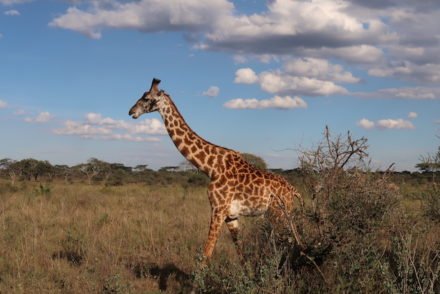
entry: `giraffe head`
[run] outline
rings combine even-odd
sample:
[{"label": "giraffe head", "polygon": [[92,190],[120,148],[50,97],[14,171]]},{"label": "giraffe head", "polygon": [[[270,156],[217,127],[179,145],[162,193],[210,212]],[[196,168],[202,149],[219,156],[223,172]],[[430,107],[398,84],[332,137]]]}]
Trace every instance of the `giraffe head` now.
[{"label": "giraffe head", "polygon": [[159,110],[159,102],[163,95],[163,91],[159,90],[158,86],[161,81],[158,79],[154,78],[151,85],[150,90],[144,93],[138,101],[133,105],[129,111],[129,115],[136,119],[143,114],[146,113],[154,112]]}]

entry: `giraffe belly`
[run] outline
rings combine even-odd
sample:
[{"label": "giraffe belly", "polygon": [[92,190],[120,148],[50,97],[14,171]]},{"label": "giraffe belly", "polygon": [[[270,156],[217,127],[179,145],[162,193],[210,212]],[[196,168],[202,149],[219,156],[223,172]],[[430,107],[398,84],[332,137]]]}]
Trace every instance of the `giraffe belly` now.
[{"label": "giraffe belly", "polygon": [[257,216],[262,214],[265,213],[268,207],[265,205],[252,205],[247,201],[233,200],[230,205],[229,209],[229,213],[228,217],[235,218],[241,215],[244,216]]}]

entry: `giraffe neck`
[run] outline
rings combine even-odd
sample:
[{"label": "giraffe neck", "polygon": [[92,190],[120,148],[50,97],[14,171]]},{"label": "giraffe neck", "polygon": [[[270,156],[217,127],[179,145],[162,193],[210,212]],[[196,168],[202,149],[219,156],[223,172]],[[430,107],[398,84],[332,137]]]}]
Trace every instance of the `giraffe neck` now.
[{"label": "giraffe neck", "polygon": [[174,103],[167,94],[163,94],[165,98],[159,107],[159,111],[163,119],[165,126],[170,137],[177,148],[185,158],[200,170],[212,178],[217,174],[214,164],[218,162],[218,155],[224,154],[228,149],[215,145],[205,140],[193,131],[186,122]]}]

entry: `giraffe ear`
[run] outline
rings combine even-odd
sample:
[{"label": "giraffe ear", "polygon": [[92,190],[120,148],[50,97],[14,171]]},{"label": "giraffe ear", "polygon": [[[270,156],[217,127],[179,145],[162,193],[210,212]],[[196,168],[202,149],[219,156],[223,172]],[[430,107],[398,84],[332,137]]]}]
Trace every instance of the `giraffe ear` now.
[{"label": "giraffe ear", "polygon": [[158,84],[159,85],[161,81],[160,79],[153,78],[150,90],[151,93],[155,93],[159,92]]}]

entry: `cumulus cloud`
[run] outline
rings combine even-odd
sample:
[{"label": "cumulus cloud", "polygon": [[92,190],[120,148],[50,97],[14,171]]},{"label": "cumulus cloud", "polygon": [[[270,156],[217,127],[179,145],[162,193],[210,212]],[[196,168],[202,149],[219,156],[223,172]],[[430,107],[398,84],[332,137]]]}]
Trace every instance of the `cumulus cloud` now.
[{"label": "cumulus cloud", "polygon": [[[104,28],[134,29],[146,32],[169,31],[182,31],[186,33],[201,33],[201,38],[192,38],[200,49],[226,50],[240,53],[267,56],[275,54],[291,54],[294,50],[327,48],[338,55],[334,48],[350,48],[354,46],[367,46],[364,51],[373,48],[372,44],[389,39],[387,27],[380,17],[359,17],[347,11],[350,6],[350,2],[327,0],[301,1],[279,0],[268,2],[267,10],[260,13],[246,14],[238,13],[231,1],[224,0],[202,1],[182,1],[176,0],[166,1],[142,0],[140,1],[101,1],[92,1],[90,7],[82,9],[71,7],[63,14],[52,20],[49,26],[73,30],[84,34],[92,38],[99,39]],[[371,55],[363,54],[368,57],[377,55],[377,53]]]},{"label": "cumulus cloud", "polygon": [[418,64],[408,61],[401,62],[391,62],[387,65],[376,67],[371,68],[368,72],[369,75],[379,77],[398,77],[417,81],[437,83],[440,82],[440,63],[434,63]]},{"label": "cumulus cloud", "polygon": [[212,86],[210,87],[205,91],[203,93],[202,91],[202,95],[210,97],[214,97],[218,96],[220,92],[220,88],[216,86]]},{"label": "cumulus cloud", "polygon": [[413,129],[415,128],[412,122],[406,120],[400,119],[381,119],[376,122],[377,127],[387,129]]},{"label": "cumulus cloud", "polygon": [[13,9],[9,10],[8,10],[4,12],[4,15],[9,16],[19,16],[20,14],[21,13],[17,10]]},{"label": "cumulus cloud", "polygon": [[90,124],[78,122],[70,120],[68,120],[64,122],[64,128],[54,130],[54,133],[58,135],[79,135],[79,136],[88,138],[93,136],[96,135],[108,135],[112,132],[110,128],[108,128],[100,126],[94,126]]},{"label": "cumulus cloud", "polygon": [[23,120],[26,122],[31,123],[45,123],[50,121],[53,117],[49,112],[40,112],[39,114],[34,117],[27,117]]},{"label": "cumulus cloud", "polygon": [[287,62],[284,67],[286,72],[298,76],[303,76],[313,78],[317,78],[323,80],[329,80],[337,82],[346,83],[357,83],[361,80],[358,78],[353,76],[351,72],[345,71],[341,65],[333,64],[328,61],[323,59],[311,58],[301,58],[297,59],[294,59]]},{"label": "cumulus cloud", "polygon": [[0,109],[5,108],[9,105],[8,104],[6,101],[0,100]]},{"label": "cumulus cloud", "polygon": [[[261,12],[246,13],[238,10],[230,0],[197,1],[193,0],[186,1],[174,0],[167,1],[145,0],[134,1],[112,0],[110,1],[85,1],[78,6],[71,7],[50,22],[50,26],[77,31],[92,38],[99,39],[104,29],[130,29],[145,32],[179,31],[184,33],[195,48],[202,50],[211,50],[231,52],[237,62],[242,63],[255,58],[262,62],[269,62],[291,56],[307,58],[339,60],[368,71],[371,76],[395,78],[434,84],[440,83],[440,54],[438,26],[440,15],[440,1],[390,0],[344,0],[340,1],[328,0],[309,0],[303,1],[281,0],[267,1],[267,7]],[[318,80],[354,83],[358,78],[340,73],[340,80],[324,79],[314,76]],[[244,72],[235,78],[237,83],[257,83],[257,77],[250,75],[246,78]],[[22,2],[19,0],[0,0],[0,3]]]},{"label": "cumulus cloud", "polygon": [[361,44],[363,45],[346,46],[335,48],[329,47],[313,48],[304,50],[298,52],[305,55],[312,56],[324,57],[329,58],[337,58],[352,63],[365,64],[369,64],[376,63],[384,59],[384,55],[382,49],[372,45]]},{"label": "cumulus cloud", "polygon": [[345,1],[321,0],[305,1],[278,0],[269,2],[265,12],[247,15],[243,14],[230,16],[217,25],[213,31],[208,33],[206,47],[260,54],[289,54],[297,48],[318,48],[325,47],[334,48],[366,44],[382,40],[386,40],[387,36],[386,26],[379,18],[361,19],[345,10],[351,5]]},{"label": "cumulus cloud", "polygon": [[381,89],[374,92],[369,92],[355,93],[358,95],[363,97],[372,98],[385,98],[404,99],[425,100],[429,100],[440,99],[440,88],[421,87],[407,88],[391,88]]},{"label": "cumulus cloud", "polygon": [[105,28],[115,28],[134,29],[146,32],[169,31],[175,31],[196,32],[208,29],[226,14],[230,14],[233,8],[233,4],[225,0],[199,1],[192,0],[188,1],[173,0],[169,1],[142,0],[140,1],[126,2],[106,1],[102,4],[96,0],[88,10],[82,10],[75,7],[71,7],[62,15],[51,21],[49,25],[55,27],[77,31],[95,39],[101,38],[101,31]]},{"label": "cumulus cloud", "polygon": [[254,71],[250,68],[241,68],[237,70],[235,74],[235,78],[234,82],[236,83],[249,84],[255,83],[258,81],[258,77]]},{"label": "cumulus cloud", "polygon": [[158,142],[160,139],[156,137],[145,137],[140,135],[162,135],[166,134],[166,130],[163,124],[159,120],[154,118],[150,119],[146,119],[134,122],[130,122],[122,120],[117,120],[109,117],[105,117],[98,113],[87,113],[83,121],[75,121],[69,120],[65,121],[63,127],[54,130],[53,132],[58,135],[72,135],[79,136],[83,138],[107,140],[123,140],[137,142]]},{"label": "cumulus cloud", "polygon": [[112,134],[108,136],[102,136],[102,139],[107,140],[121,140],[135,142],[160,142],[160,139],[156,137],[146,137],[134,136],[130,134]]},{"label": "cumulus cloud", "polygon": [[0,0],[0,4],[5,5],[11,5],[24,3],[32,1],[33,0]]},{"label": "cumulus cloud", "polygon": [[277,69],[256,74],[251,68],[243,68],[236,70],[234,82],[238,83],[249,84],[258,83],[262,90],[272,94],[285,95],[325,96],[339,94],[348,94],[348,90],[334,82],[347,83],[356,83],[361,80],[354,76],[349,72],[344,70],[342,66],[337,64],[333,64],[326,60],[314,58],[298,58],[296,59],[290,59],[285,62],[283,69]]},{"label": "cumulus cloud", "polygon": [[365,118],[362,119],[358,121],[358,126],[365,129],[371,129],[375,128],[380,129],[415,129],[415,127],[412,122],[407,120],[401,119],[381,119],[376,121],[372,121]]},{"label": "cumulus cloud", "polygon": [[358,120],[358,125],[363,128],[366,129],[370,129],[374,128],[375,124],[374,122],[369,120],[365,118],[364,118],[359,121]]},{"label": "cumulus cloud", "polygon": [[415,112],[409,112],[408,115],[409,120],[410,119],[414,119],[418,117],[418,114]]},{"label": "cumulus cloud", "polygon": [[304,100],[299,97],[295,97],[293,98],[289,96],[283,96],[285,97],[277,96],[271,97],[273,98],[259,100],[254,98],[248,99],[237,98],[229,101],[224,104],[225,108],[236,109],[263,109],[270,108],[279,109],[283,109],[306,108],[307,104]]},{"label": "cumulus cloud", "polygon": [[270,72],[262,72],[259,76],[259,82],[262,89],[263,90],[270,93],[283,94],[305,95],[310,96],[322,96],[338,94],[347,94],[348,92],[346,89],[330,81],[323,81],[315,78],[292,76],[279,71],[274,71]]}]

